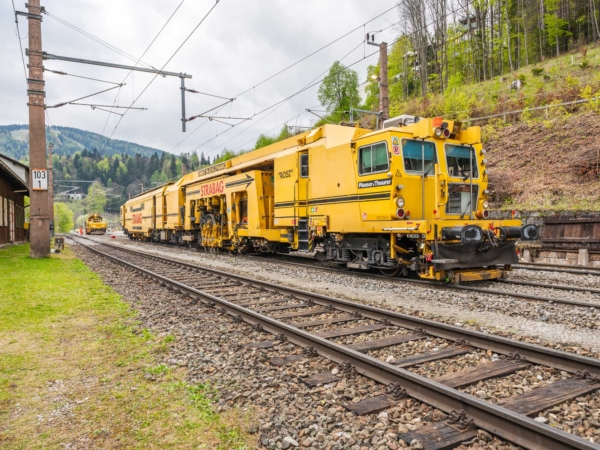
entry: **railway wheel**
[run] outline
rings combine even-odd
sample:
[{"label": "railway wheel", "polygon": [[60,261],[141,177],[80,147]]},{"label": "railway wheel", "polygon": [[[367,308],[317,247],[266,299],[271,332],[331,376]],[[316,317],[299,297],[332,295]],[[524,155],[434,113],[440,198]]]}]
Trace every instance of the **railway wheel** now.
[{"label": "railway wheel", "polygon": [[398,275],[401,272],[402,268],[386,269],[384,269],[380,268],[379,270],[381,274],[387,277],[394,277]]},{"label": "railway wheel", "polygon": [[341,264],[337,264],[338,269],[343,271],[347,271],[351,269],[347,266],[347,263],[343,263]]}]

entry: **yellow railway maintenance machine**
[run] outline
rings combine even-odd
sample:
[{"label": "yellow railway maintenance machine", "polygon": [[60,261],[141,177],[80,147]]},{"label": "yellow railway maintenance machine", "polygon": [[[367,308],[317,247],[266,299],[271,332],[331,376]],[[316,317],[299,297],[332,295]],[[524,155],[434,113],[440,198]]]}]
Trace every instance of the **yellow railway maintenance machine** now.
[{"label": "yellow railway maintenance machine", "polygon": [[107,224],[105,220],[98,214],[92,214],[88,216],[85,225],[85,232],[87,235],[96,234],[105,234],[107,229]]},{"label": "yellow railway maintenance machine", "polygon": [[[490,220],[489,215],[485,151],[481,149],[480,127],[463,128],[460,122],[401,116],[386,121],[382,130],[373,131],[349,126],[327,125],[187,175],[175,183],[155,189],[130,200],[123,207],[123,225],[130,237],[175,243],[186,243],[238,252],[305,252],[347,268],[376,269],[389,276],[414,272],[422,278],[457,282],[498,278],[518,260],[515,245],[517,239],[536,240],[539,232],[534,225],[523,226],[519,220]],[[145,208],[153,212],[149,215],[132,216]]]}]

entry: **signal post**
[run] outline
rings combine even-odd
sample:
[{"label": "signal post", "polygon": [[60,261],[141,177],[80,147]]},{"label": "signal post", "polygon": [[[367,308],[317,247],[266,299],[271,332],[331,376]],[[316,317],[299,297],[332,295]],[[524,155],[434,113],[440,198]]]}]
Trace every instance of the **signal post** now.
[{"label": "signal post", "polygon": [[380,52],[380,64],[379,87],[379,111],[381,115],[380,120],[381,127],[383,127],[383,122],[389,118],[389,108],[388,85],[388,58],[387,49],[388,45],[385,41],[379,44]]},{"label": "signal post", "polygon": [[29,127],[30,193],[30,257],[35,258],[41,258],[50,256],[49,198],[48,193],[48,175],[46,153],[45,112],[45,92],[43,74],[41,24],[42,20],[40,0],[28,0],[28,21],[29,47],[28,51],[29,65],[29,70],[27,82],[28,87]]}]

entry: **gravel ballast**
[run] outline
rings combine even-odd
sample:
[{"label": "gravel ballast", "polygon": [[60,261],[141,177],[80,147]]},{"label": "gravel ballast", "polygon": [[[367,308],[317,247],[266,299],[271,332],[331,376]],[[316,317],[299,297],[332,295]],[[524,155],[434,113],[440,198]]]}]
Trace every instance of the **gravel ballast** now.
[{"label": "gravel ballast", "polygon": [[[300,267],[277,263],[276,259],[247,258],[222,254],[209,254],[188,251],[181,248],[135,242],[122,238],[109,241],[127,247],[249,277],[345,299],[371,304],[454,324],[482,329],[500,334],[521,335],[532,337],[555,344],[556,348],[577,347],[580,354],[588,355],[600,351],[600,310],[592,308],[517,299],[507,296],[501,296],[463,291],[446,290],[379,278],[356,277],[351,273],[321,271],[316,267]],[[109,240],[105,238],[94,238],[100,242]],[[542,281],[531,278],[527,281]],[[523,286],[521,288],[534,289],[536,288]],[[567,284],[563,279],[559,284]],[[570,274],[559,274],[565,277]]]},{"label": "gravel ballast", "polygon": [[[273,348],[250,351],[240,347],[246,343],[273,339],[272,335],[254,330],[247,324],[234,322],[230,316],[200,304],[88,252],[79,246],[75,246],[74,250],[82,260],[98,273],[138,311],[139,329],[147,328],[162,338],[174,336],[168,353],[164,355],[164,363],[174,369],[187,369],[190,383],[201,383],[214,387],[214,407],[217,412],[235,408],[251,412],[255,419],[248,431],[256,435],[258,447],[277,449],[299,448],[316,449],[379,449],[397,449],[411,446],[401,440],[401,435],[430,423],[447,419],[447,414],[410,398],[404,399],[397,405],[377,414],[356,416],[343,406],[368,397],[383,394],[385,387],[352,371],[340,376],[340,382],[312,387],[302,382],[303,377],[323,371],[339,372],[338,365],[321,357],[312,357],[281,367],[272,366],[267,361],[275,356],[301,354],[301,348],[284,341],[275,341]],[[460,448],[516,450],[520,447],[502,441],[480,430],[477,438]],[[147,379],[159,376],[147,373]],[[418,442],[413,442],[412,448],[419,448]]]}]

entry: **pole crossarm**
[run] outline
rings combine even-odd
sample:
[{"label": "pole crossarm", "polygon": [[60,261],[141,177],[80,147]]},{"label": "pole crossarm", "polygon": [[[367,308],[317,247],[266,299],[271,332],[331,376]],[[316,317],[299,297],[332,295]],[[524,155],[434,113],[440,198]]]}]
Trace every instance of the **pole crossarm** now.
[{"label": "pole crossarm", "polygon": [[48,108],[57,108],[77,101],[97,95],[123,86],[126,83],[124,83],[117,86],[112,87],[105,90],[101,91],[79,98],[75,99],[71,101],[59,103],[55,105],[47,106],[45,107]]},{"label": "pole crossarm", "polygon": [[111,105],[95,104],[87,104],[79,103],[69,102],[70,105],[81,106],[103,107],[105,107],[123,109],[146,110],[147,110],[147,108],[141,107],[135,107],[119,106],[115,105],[115,106]]},{"label": "pole crossarm", "polygon": [[162,77],[169,76],[184,78],[192,78],[192,75],[182,73],[178,73],[146,68],[110,63],[77,58],[54,55],[46,52],[42,52],[42,58],[45,60],[54,60],[101,66],[113,68],[143,72],[161,75]]},{"label": "pole crossarm", "polygon": [[209,119],[209,120],[221,123],[229,126],[232,127],[235,125],[231,124],[230,124],[226,122],[216,119],[212,118]]},{"label": "pole crossarm", "polygon": [[249,117],[244,118],[240,117],[218,116],[213,116],[201,115],[197,117],[207,118],[210,120],[219,119],[223,119],[240,120],[244,121],[246,120],[250,120],[253,118]]},{"label": "pole crossarm", "polygon": [[25,12],[20,11],[16,11],[15,14],[16,16],[21,15],[19,16],[24,16],[28,18],[43,21],[43,18],[41,14],[36,14]]},{"label": "pole crossarm", "polygon": [[313,111],[309,109],[306,109],[306,111],[320,118],[321,119],[333,124],[333,122],[328,119],[317,114]]},{"label": "pole crossarm", "polygon": [[120,113],[112,111],[98,107],[94,106],[91,106],[91,109],[94,110],[98,110],[103,111],[108,113],[117,115],[122,116],[124,115],[124,113]]},{"label": "pole crossarm", "polygon": [[206,117],[205,114],[227,104],[231,102],[231,100],[226,101],[228,102],[223,103],[212,108],[203,112],[203,113],[196,115],[186,119],[184,118],[182,118],[183,123],[191,121],[197,118],[204,117]]},{"label": "pole crossarm", "polygon": [[183,87],[181,89],[186,91],[187,92],[199,94],[213,97],[231,101],[232,102],[237,99],[235,98],[229,98],[211,94],[206,93],[191,89]]}]

